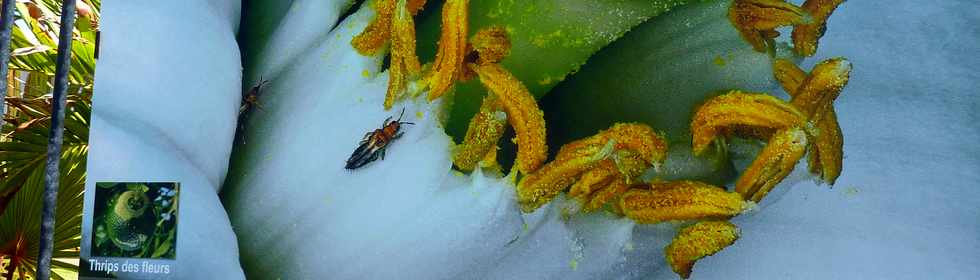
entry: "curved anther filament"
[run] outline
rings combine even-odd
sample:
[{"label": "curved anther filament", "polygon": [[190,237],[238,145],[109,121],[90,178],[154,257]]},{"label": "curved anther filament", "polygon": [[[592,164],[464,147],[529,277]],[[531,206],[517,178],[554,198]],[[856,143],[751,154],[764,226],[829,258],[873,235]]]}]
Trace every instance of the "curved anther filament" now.
[{"label": "curved anther filament", "polygon": [[625,215],[638,223],[653,224],[668,221],[675,221],[730,218],[750,208],[752,204],[743,200],[739,194],[728,192],[721,188],[697,181],[673,181],[675,182],[656,183],[652,185],[651,189],[631,189],[621,196],[619,202],[619,207]]},{"label": "curved anther filament", "polygon": [[806,12],[802,9],[794,5],[781,0],[734,0],[729,10],[729,19],[739,31],[744,39],[748,42],[758,51],[762,52],[766,50],[766,42],[780,35],[775,29],[779,27],[800,24],[807,22],[808,17]]},{"label": "curved anther filament", "polygon": [[846,0],[808,0],[802,5],[802,9],[808,12],[812,17],[812,22],[807,24],[802,24],[794,26],[792,37],[795,52],[800,55],[805,56],[813,56],[816,52],[819,38],[823,36],[826,29],[826,21],[836,8]]},{"label": "curved anther filament", "polygon": [[758,202],[774,187],[792,171],[798,161],[805,154],[807,145],[807,138],[802,129],[795,127],[778,131],[770,138],[768,143],[752,163],[743,173],[736,183],[736,192],[740,193],[746,199]]},{"label": "curved anther filament", "polygon": [[464,71],[464,60],[467,49],[468,23],[468,12],[469,0],[447,0],[443,6],[441,35],[435,60],[431,71],[427,77],[430,89],[428,96],[430,101],[440,97],[450,89],[455,81],[459,80]]},{"label": "curved anther filament", "polygon": [[743,93],[737,90],[730,93],[711,98],[697,110],[692,120],[691,129],[693,140],[693,149],[696,154],[702,153],[717,136],[731,128],[740,127],[759,128],[767,130],[776,130],[791,127],[799,127],[804,125],[806,121],[805,116],[793,106],[775,97],[764,94]]},{"label": "curved anther filament", "polygon": [[[628,175],[618,171],[645,169],[652,165],[662,163],[666,156],[666,141],[645,124],[616,124],[610,129],[600,132],[596,135],[564,145],[554,159],[537,171],[523,178],[518,185],[518,200],[523,211],[530,212],[550,201],[559,193],[578,180],[583,174],[596,168],[603,169],[591,174],[590,177],[605,177],[612,181],[618,180],[626,184]],[[590,201],[599,198],[596,202],[606,199],[589,195],[595,194],[591,184],[587,187],[583,186],[576,189],[576,195],[588,195]],[[625,186],[613,186],[611,197],[615,197]],[[641,163],[644,167],[629,166],[624,168],[623,164],[636,164]],[[594,178],[588,180],[599,181],[595,184],[601,184],[603,180]],[[641,160],[629,161],[629,157],[634,157]],[[602,197],[608,197],[603,192]]]},{"label": "curved anther filament", "polygon": [[671,266],[674,272],[685,279],[689,278],[696,261],[708,256],[712,255],[733,244],[739,237],[739,229],[733,224],[726,221],[704,221],[686,227],[680,230],[669,245],[665,249],[665,254],[667,261]]},{"label": "curved anther filament", "polygon": [[843,136],[832,104],[834,100],[848,81],[851,68],[851,64],[842,58],[835,58],[819,63],[809,75],[790,61],[778,59],[774,64],[774,71],[776,78],[787,92],[793,97],[791,102],[811,118],[811,122],[815,124],[816,130],[808,130],[810,141],[810,153],[808,165],[811,172],[818,175],[825,183],[834,184],[842,169],[843,146]]},{"label": "curved anther filament", "polygon": [[481,82],[498,101],[506,114],[509,124],[514,128],[517,138],[518,148],[515,165],[521,173],[528,174],[538,169],[547,158],[546,134],[543,113],[539,108],[536,101],[521,82],[509,72],[498,64],[488,64],[484,65],[470,64],[470,68],[477,73]]},{"label": "curved anther filament", "polygon": [[480,161],[486,158],[488,154],[496,152],[497,144],[506,130],[507,114],[503,112],[501,107],[494,96],[489,96],[484,99],[479,111],[471,120],[466,134],[463,143],[458,146],[453,158],[454,165],[461,170],[468,171],[473,170]]}]

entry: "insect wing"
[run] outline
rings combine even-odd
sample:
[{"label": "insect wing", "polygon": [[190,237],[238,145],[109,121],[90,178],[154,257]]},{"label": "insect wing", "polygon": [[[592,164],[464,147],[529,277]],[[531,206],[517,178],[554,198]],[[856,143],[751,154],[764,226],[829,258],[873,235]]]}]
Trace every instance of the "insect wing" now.
[{"label": "insect wing", "polygon": [[377,154],[382,147],[378,145],[379,143],[375,137],[370,137],[361,142],[361,143],[346,162],[345,169],[355,169],[363,166],[377,159],[378,155]]}]

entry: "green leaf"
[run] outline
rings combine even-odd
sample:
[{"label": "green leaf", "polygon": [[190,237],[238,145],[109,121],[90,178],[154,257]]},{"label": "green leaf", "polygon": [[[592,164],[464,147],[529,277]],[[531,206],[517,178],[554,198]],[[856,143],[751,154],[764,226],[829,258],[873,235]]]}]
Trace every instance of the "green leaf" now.
[{"label": "green leaf", "polygon": [[170,250],[173,243],[173,239],[175,235],[172,231],[169,235],[168,233],[168,238],[165,240],[163,242],[160,246],[156,247],[156,249],[151,256],[151,258],[158,258],[162,257],[167,254]]},{"label": "green leaf", "polygon": [[[63,151],[61,161],[59,188],[57,200],[58,206],[56,213],[54,249],[53,255],[60,259],[69,259],[78,258],[78,249],[80,240],[81,210],[83,198],[85,170],[84,168],[88,150],[86,146],[68,146]],[[41,221],[39,219],[43,206],[44,178],[44,168],[33,168],[29,174],[21,190],[14,195],[3,214],[0,214],[0,244],[8,244],[15,239],[22,238],[26,247],[24,255],[17,256],[25,261],[17,267],[17,271],[25,271],[30,276],[36,269],[37,255]],[[55,259],[52,263],[52,268],[72,271],[78,269],[76,265]],[[0,256],[9,257],[10,252],[0,252]]]}]

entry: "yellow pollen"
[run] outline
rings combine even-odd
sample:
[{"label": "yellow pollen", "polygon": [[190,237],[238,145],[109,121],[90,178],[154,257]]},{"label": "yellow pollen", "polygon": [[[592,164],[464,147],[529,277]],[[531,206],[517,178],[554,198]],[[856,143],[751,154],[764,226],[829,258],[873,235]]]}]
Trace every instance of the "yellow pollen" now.
[{"label": "yellow pollen", "polygon": [[691,127],[693,142],[693,149],[696,155],[702,153],[717,136],[727,128],[740,127],[757,128],[767,130],[776,130],[791,127],[798,127],[803,126],[806,120],[805,116],[793,106],[777,98],[764,94],[757,94],[745,93],[735,90],[723,95],[712,98],[699,107],[692,120]]},{"label": "yellow pollen", "polygon": [[782,0],[734,0],[729,10],[729,19],[745,40],[749,42],[757,51],[764,52],[766,49],[766,42],[780,35],[775,29],[779,27],[804,23],[807,19],[806,13],[803,9]]},{"label": "yellow pollen", "polygon": [[606,159],[601,161],[596,167],[583,173],[581,177],[569,190],[568,195],[571,197],[584,197],[598,189],[599,187],[607,184],[616,177],[618,171],[617,170],[614,161],[610,159]]},{"label": "yellow pollen", "polygon": [[795,52],[800,55],[805,56],[813,56],[816,52],[818,41],[824,34],[826,27],[826,21],[836,8],[846,0],[808,0],[802,5],[802,9],[808,12],[813,18],[812,22],[808,24],[801,24],[794,26],[792,37]]},{"label": "yellow pollen", "polygon": [[447,0],[443,6],[442,15],[442,28],[437,53],[432,70],[427,78],[430,88],[428,97],[430,101],[440,97],[448,91],[455,81],[459,79],[464,69],[464,59],[466,54],[468,29],[468,7],[469,0]]},{"label": "yellow pollen", "polygon": [[372,55],[384,47],[390,37],[393,14],[395,10],[395,0],[377,0],[373,5],[376,12],[376,17],[360,34],[354,37],[351,43],[354,48],[360,53],[364,55]]},{"label": "yellow pollen", "polygon": [[543,114],[533,97],[522,83],[508,71],[498,64],[489,64],[485,65],[469,64],[470,68],[477,72],[481,82],[496,98],[507,115],[507,120],[516,132],[518,149],[515,164],[519,171],[525,174],[529,174],[538,169],[547,158],[546,132]]},{"label": "yellow pollen", "polygon": [[[662,163],[666,156],[666,141],[645,124],[616,124],[611,128],[600,132],[596,135],[564,145],[559,151],[554,160],[545,165],[539,170],[524,177],[518,185],[518,200],[523,211],[530,212],[550,201],[560,192],[579,179],[583,173],[590,171],[588,181],[603,181],[598,178],[614,176],[611,180],[620,181],[626,184],[625,176],[633,174],[623,174],[618,170],[643,170],[650,165]],[[585,182],[575,190],[577,196],[588,195],[596,191],[592,189],[592,183]],[[605,195],[595,202],[617,196],[618,192],[613,190],[625,188],[620,186],[611,190],[611,194]],[[631,166],[623,169],[623,164],[636,164],[630,162],[641,162],[647,165],[643,168]],[[596,171],[592,174],[593,169],[606,169]],[[630,161],[632,157],[639,160]]]},{"label": "yellow pollen", "polygon": [[794,127],[776,132],[749,167],[745,170],[736,183],[736,192],[740,193],[744,198],[757,202],[761,201],[768,193],[773,188],[792,171],[798,161],[805,154],[807,142],[806,135],[801,128]]},{"label": "yellow pollen", "polygon": [[498,63],[510,54],[511,44],[507,32],[504,28],[497,26],[493,26],[481,30],[477,32],[472,39],[472,51],[475,51],[478,57],[475,63],[480,65],[484,65],[494,63]]},{"label": "yellow pollen", "polygon": [[610,181],[609,184],[594,192],[588,200],[582,207],[582,211],[588,213],[600,209],[609,202],[617,198],[621,195],[629,190],[631,186],[623,180],[619,178],[617,178]]},{"label": "yellow pollen", "polygon": [[675,181],[673,182],[657,183],[653,184],[651,189],[631,189],[621,196],[619,202],[619,207],[625,215],[638,223],[647,224],[653,224],[668,221],[676,221],[725,218],[733,217],[749,207],[750,203],[745,202],[739,194],[728,192],[721,188],[697,181]]},{"label": "yellow pollen", "polygon": [[395,101],[403,95],[409,81],[418,79],[421,72],[421,67],[416,54],[416,46],[415,31],[413,19],[406,6],[406,0],[398,0],[398,4],[395,12],[392,29],[394,36],[392,40],[391,61],[389,71],[389,83],[384,104],[385,110],[390,109]]},{"label": "yellow pollen", "polygon": [[672,241],[665,249],[665,254],[667,261],[671,266],[673,271],[681,277],[685,279],[689,278],[696,261],[708,256],[712,255],[733,244],[739,237],[739,231],[735,225],[726,221],[703,221],[684,228],[674,237]]},{"label": "yellow pollen", "polygon": [[794,95],[791,103],[812,120],[819,120],[829,107],[831,109],[833,101],[839,96],[841,91],[848,81],[851,68],[851,64],[846,59],[840,58],[834,58],[819,63],[815,66],[808,77],[802,83]]},{"label": "yellow pollen", "polygon": [[485,159],[487,155],[493,153],[495,159],[495,153],[499,140],[503,135],[506,129],[507,115],[500,111],[501,107],[494,96],[489,96],[484,99],[479,111],[471,120],[463,143],[459,145],[453,159],[454,164],[461,170],[468,171],[472,170],[480,161]]},{"label": "yellow pollen", "polygon": [[834,58],[818,64],[810,75],[792,63],[784,60],[777,60],[774,66],[774,73],[784,88],[793,98],[791,103],[805,113],[810,115],[810,121],[815,124],[817,130],[808,130],[811,154],[808,158],[810,172],[818,175],[825,183],[834,184],[842,169],[843,143],[843,138],[832,103],[848,81],[851,65],[844,58]]},{"label": "yellow pollen", "polygon": [[807,73],[798,67],[797,65],[790,61],[785,59],[776,59],[773,64],[773,71],[776,79],[787,93],[791,96],[795,95],[797,90],[806,78]]}]

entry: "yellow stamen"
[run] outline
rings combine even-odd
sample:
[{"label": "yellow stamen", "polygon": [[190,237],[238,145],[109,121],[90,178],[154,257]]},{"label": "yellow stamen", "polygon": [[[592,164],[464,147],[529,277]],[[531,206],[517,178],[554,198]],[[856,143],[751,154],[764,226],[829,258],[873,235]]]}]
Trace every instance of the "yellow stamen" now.
[{"label": "yellow stamen", "polygon": [[[599,156],[585,156],[559,161],[557,160],[545,165],[536,172],[523,178],[518,185],[517,190],[518,201],[523,212],[531,212],[550,201],[560,192],[574,182],[576,178],[583,172],[593,167],[603,157]],[[598,155],[603,148],[590,147],[589,151],[578,151],[582,154],[589,154]]]},{"label": "yellow stamen", "polygon": [[[645,159],[640,155],[629,150],[617,150],[613,157],[616,167],[626,184],[632,184],[636,178],[640,176],[652,166],[659,171],[660,166],[664,159],[661,154],[656,155],[654,159]],[[666,145],[662,148],[666,150]]]},{"label": "yellow stamen", "polygon": [[484,99],[479,111],[471,120],[463,143],[459,145],[454,157],[453,161],[457,168],[464,171],[470,171],[482,160],[490,153],[495,153],[499,139],[503,136],[507,119],[507,115],[500,110],[500,106],[493,96],[489,96]]},{"label": "yellow stamen", "polygon": [[[595,168],[601,161],[612,158],[619,157],[623,155],[634,155],[644,161],[650,161],[646,164],[658,164],[663,162],[666,156],[666,141],[646,125],[638,124],[616,124],[611,128],[600,132],[596,135],[567,144],[562,147],[554,160],[545,165],[539,170],[523,178],[518,185],[518,200],[523,211],[530,212],[553,199],[556,195],[578,179],[582,173]],[[621,153],[627,150],[631,153]]]},{"label": "yellow stamen", "polygon": [[522,83],[508,71],[498,64],[490,64],[484,65],[470,64],[471,69],[478,73],[481,83],[495,96],[507,115],[508,121],[516,132],[518,149],[515,166],[524,174],[528,174],[538,169],[547,158],[546,134],[543,113],[538,107],[537,102]]},{"label": "yellow stamen", "polygon": [[607,202],[612,201],[629,190],[631,186],[623,180],[619,178],[615,178],[609,182],[609,184],[601,188],[593,193],[587,203],[583,204],[582,211],[588,213],[602,208]]},{"label": "yellow stamen", "polygon": [[805,56],[813,56],[816,51],[819,39],[823,36],[826,29],[826,22],[829,17],[838,6],[844,2],[844,0],[808,0],[802,5],[802,9],[808,12],[813,18],[812,22],[808,24],[802,24],[794,26],[792,37],[795,52],[800,55]]},{"label": "yellow stamen", "polygon": [[665,249],[665,254],[667,261],[671,266],[674,272],[684,279],[688,279],[696,261],[708,256],[712,255],[733,244],[739,237],[739,231],[735,225],[726,221],[703,221],[681,229],[679,233]]},{"label": "yellow stamen", "polygon": [[802,113],[789,104],[777,98],[764,94],[755,94],[743,93],[737,90],[710,99],[697,110],[692,120],[691,127],[693,142],[693,149],[696,155],[702,153],[715,138],[727,128],[738,127],[760,128],[770,130],[802,126],[806,119]]},{"label": "yellow stamen", "polygon": [[428,98],[430,101],[440,97],[449,90],[455,81],[459,79],[462,74],[463,70],[464,59],[466,54],[468,29],[468,7],[469,0],[447,0],[443,6],[442,15],[442,23],[441,36],[438,45],[438,50],[432,70],[427,79],[430,87]]},{"label": "yellow stamen", "polygon": [[359,35],[355,36],[351,42],[352,46],[360,53],[364,55],[372,55],[384,47],[390,38],[391,30],[392,18],[395,11],[395,0],[379,0],[374,3],[374,8],[376,12],[376,17]]},{"label": "yellow stamen", "polygon": [[722,188],[695,181],[673,181],[675,182],[655,183],[650,190],[634,189],[628,191],[620,197],[619,207],[625,215],[638,223],[651,224],[668,221],[728,218],[735,216],[751,205],[744,201],[739,194],[727,192]]},{"label": "yellow stamen", "polygon": [[581,177],[569,190],[568,195],[571,197],[586,197],[593,192],[597,190],[602,186],[609,184],[611,180],[615,179],[618,171],[613,160],[607,159],[608,160],[603,160],[595,167],[583,173]]},{"label": "yellow stamen", "polygon": [[807,77],[807,73],[801,69],[794,63],[785,59],[775,59],[773,66],[773,71],[776,79],[787,93],[791,96],[795,95],[799,87]]},{"label": "yellow stamen", "polygon": [[798,7],[782,0],[735,0],[730,7],[728,16],[730,20],[739,31],[744,39],[750,43],[757,51],[764,52],[766,49],[766,41],[773,38],[777,37],[779,33],[775,29],[779,27],[804,23],[806,19],[806,12]]},{"label": "yellow stamen", "polygon": [[472,51],[475,51],[478,57],[475,62],[476,64],[483,65],[494,63],[498,63],[510,54],[511,44],[506,30],[499,26],[492,26],[476,32],[472,39]]},{"label": "yellow stamen", "polygon": [[757,202],[766,196],[768,192],[790,173],[799,159],[803,156],[806,150],[807,141],[806,134],[799,127],[794,127],[777,131],[749,167],[745,170],[736,183],[736,192],[740,193],[745,198]]},{"label": "yellow stamen", "polygon": [[809,159],[809,168],[811,173],[818,174],[822,180],[830,184],[834,184],[842,169],[842,155],[843,137],[832,103],[849,79],[851,64],[842,58],[835,58],[823,62],[814,67],[813,73],[808,77],[806,73],[788,61],[784,62],[777,61],[774,67],[776,77],[793,99],[791,103],[800,107],[802,111],[811,115],[811,122],[815,123],[817,130],[809,135],[811,152]]},{"label": "yellow stamen", "polygon": [[791,102],[796,107],[812,120],[817,120],[821,119],[826,110],[832,107],[832,103],[839,95],[841,91],[848,81],[851,68],[850,62],[842,58],[834,58],[821,62],[815,66],[808,77],[803,82],[798,89]]},{"label": "yellow stamen", "polygon": [[416,41],[414,23],[413,19],[406,6],[406,0],[398,0],[398,4],[395,11],[395,16],[392,25],[393,36],[392,40],[391,61],[389,71],[389,83],[384,104],[386,110],[391,108],[395,100],[399,99],[406,88],[409,80],[414,80],[418,78],[421,72],[421,67],[416,54]]},{"label": "yellow stamen", "polygon": [[842,171],[843,143],[843,136],[833,108],[825,112],[820,120],[816,122],[816,126],[819,132],[811,142],[811,151],[808,163],[809,169],[811,173],[819,175],[822,180],[828,184],[833,185],[836,181]]}]

